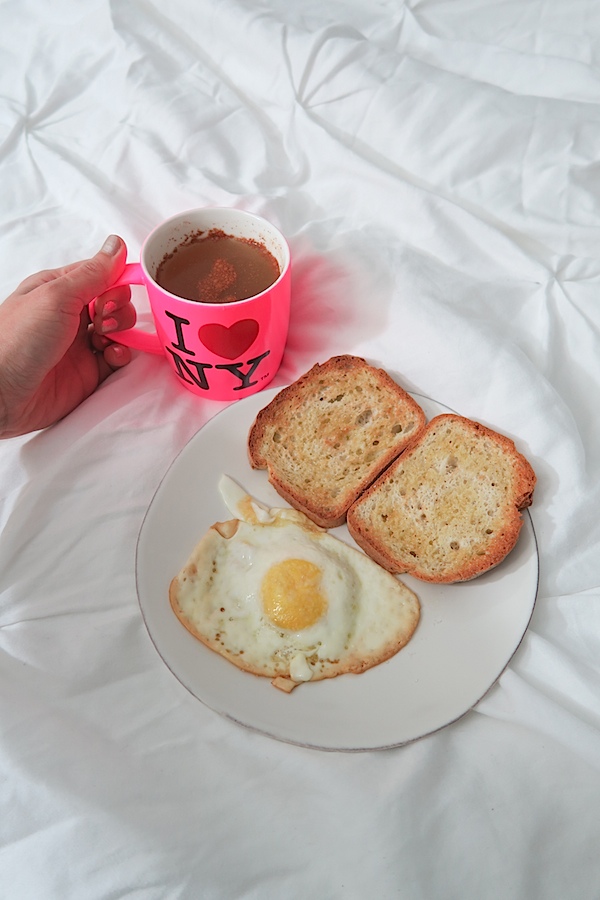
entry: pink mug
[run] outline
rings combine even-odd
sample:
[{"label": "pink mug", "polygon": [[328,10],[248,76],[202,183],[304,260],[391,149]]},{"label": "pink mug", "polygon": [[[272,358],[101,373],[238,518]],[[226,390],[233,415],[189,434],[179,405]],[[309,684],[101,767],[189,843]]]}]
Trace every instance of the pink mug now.
[{"label": "pink mug", "polygon": [[[195,394],[219,401],[233,401],[260,391],[273,379],[281,363],[288,332],[291,291],[290,251],[285,239],[275,227],[261,217],[240,210],[224,208],[202,208],[172,216],[152,231],[143,244],[139,263],[128,264],[115,285],[140,284],[146,287],[156,330],[154,334],[137,328],[111,333],[111,340],[144,351],[164,355],[180,383]],[[164,259],[193,236],[214,231],[259,243],[271,253],[279,266],[279,277],[261,293],[245,299],[222,303],[201,302],[182,298],[164,289],[156,281],[157,270]]]}]

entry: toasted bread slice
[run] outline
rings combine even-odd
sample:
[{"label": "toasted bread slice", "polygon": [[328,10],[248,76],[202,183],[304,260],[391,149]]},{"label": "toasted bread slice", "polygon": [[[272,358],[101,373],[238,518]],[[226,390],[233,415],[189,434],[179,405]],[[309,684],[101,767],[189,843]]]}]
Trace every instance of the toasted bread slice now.
[{"label": "toasted bread slice", "polygon": [[277,395],[258,415],[250,431],[248,442],[249,459],[253,468],[268,469],[269,480],[276,490],[289,504],[303,512],[322,527],[329,528],[341,525],[345,520],[347,510],[356,499],[423,428],[426,420],[423,410],[384,370],[372,367],[362,358],[346,355],[331,358],[322,365],[317,365]]},{"label": "toasted bread slice", "polygon": [[522,524],[520,510],[531,505],[536,478],[532,468],[510,439],[471,420],[452,414],[436,416],[405,451],[350,508],[347,519],[349,532],[366,553],[392,573],[407,573],[428,582],[453,582],[469,580],[500,563],[515,546]]}]

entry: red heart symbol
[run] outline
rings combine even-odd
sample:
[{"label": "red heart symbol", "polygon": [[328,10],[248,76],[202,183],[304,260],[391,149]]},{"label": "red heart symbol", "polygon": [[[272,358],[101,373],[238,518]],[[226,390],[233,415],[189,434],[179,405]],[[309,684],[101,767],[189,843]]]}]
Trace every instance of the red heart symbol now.
[{"label": "red heart symbol", "polygon": [[243,319],[228,327],[218,323],[202,325],[198,333],[199,339],[208,350],[216,355],[232,360],[243,354],[254,343],[259,331],[259,326],[257,321],[253,319]]}]

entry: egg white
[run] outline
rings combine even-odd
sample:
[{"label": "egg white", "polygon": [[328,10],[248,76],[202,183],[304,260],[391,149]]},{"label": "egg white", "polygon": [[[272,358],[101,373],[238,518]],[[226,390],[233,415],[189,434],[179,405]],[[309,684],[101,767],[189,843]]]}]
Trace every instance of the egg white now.
[{"label": "egg white", "polygon": [[[299,682],[326,678],[349,672],[360,672],[392,656],[411,638],[419,619],[419,601],[407,587],[363,554],[324,531],[294,509],[267,509],[227,478],[220,483],[222,496],[237,518],[211,527],[171,584],[171,606],[187,629],[206,645],[248,672],[273,678],[276,686],[288,691]],[[261,591],[266,573],[276,564],[288,560],[304,560],[320,568],[320,590],[327,602],[323,615],[308,627],[291,630],[276,626],[264,612]]]}]

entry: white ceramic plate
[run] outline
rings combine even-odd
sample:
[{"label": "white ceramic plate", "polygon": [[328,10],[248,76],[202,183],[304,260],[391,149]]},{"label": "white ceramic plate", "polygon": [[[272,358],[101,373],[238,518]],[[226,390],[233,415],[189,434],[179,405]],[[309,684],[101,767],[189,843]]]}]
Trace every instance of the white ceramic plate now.
[{"label": "white ceramic plate", "polygon": [[[230,517],[219,494],[218,481],[223,473],[231,476],[252,495],[271,506],[286,505],[268,483],[266,472],[252,470],[246,456],[246,437],[258,411],[270,401],[278,389],[269,389],[227,407],[206,424],[177,456],[157,490],[143,522],[137,546],[136,572],[139,601],[148,632],[164,662],[180,682],[198,699],[227,718],[277,739],[317,749],[355,751],[387,748],[405,744],[450,724],[471,709],[497,680],[518,647],[532,615],[538,586],[538,554],[533,526],[527,511],[517,546],[501,565],[472,581],[453,585],[433,585],[404,576],[405,583],[420,597],[422,611],[421,621],[413,638],[394,658],[358,676],[347,675],[299,687],[289,696],[272,687],[268,679],[247,674],[208,649],[190,635],[173,614],[168,601],[168,586],[210,524]],[[450,410],[420,395],[414,395],[429,417]],[[353,545],[345,525],[331,533]]]}]

